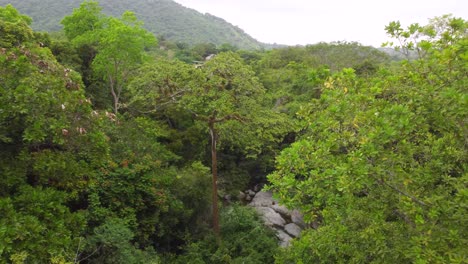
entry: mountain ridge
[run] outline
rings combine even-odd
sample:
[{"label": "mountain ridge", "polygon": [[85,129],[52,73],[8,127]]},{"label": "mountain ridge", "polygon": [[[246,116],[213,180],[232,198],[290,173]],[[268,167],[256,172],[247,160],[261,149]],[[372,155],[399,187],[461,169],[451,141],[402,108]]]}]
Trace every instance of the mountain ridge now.
[{"label": "mountain ridge", "polygon": [[[227,43],[242,49],[261,49],[269,45],[261,43],[238,27],[233,25],[222,18],[207,13],[203,14],[193,9],[184,6],[172,0],[134,0],[130,3],[124,0],[100,0],[99,3],[105,14],[118,17],[126,10],[132,11],[137,15],[138,19],[144,22],[145,28],[158,36],[161,36],[172,41],[186,43],[190,45],[195,45],[201,43],[212,43],[218,45]],[[32,29],[42,31],[58,31],[62,28],[60,22],[64,16],[71,14],[83,1],[79,0],[60,1],[56,0],[0,0],[0,6],[11,4],[22,13],[32,17],[33,20]]]}]

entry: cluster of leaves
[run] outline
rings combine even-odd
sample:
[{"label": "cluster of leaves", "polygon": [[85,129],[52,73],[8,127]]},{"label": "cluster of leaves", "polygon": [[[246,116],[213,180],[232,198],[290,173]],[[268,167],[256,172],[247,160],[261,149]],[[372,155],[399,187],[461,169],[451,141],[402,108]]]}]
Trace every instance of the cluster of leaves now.
[{"label": "cluster of leaves", "polygon": [[167,258],[168,263],[214,263],[274,263],[273,257],[277,248],[277,241],[273,231],[264,226],[253,208],[246,207],[238,205],[235,205],[224,209],[221,213],[221,242],[217,241],[215,236],[209,235],[203,240],[189,244],[188,248],[184,254],[177,257]]},{"label": "cluster of leaves", "polygon": [[305,104],[312,99],[320,96],[321,88],[321,84],[332,74],[344,68],[354,68],[358,74],[363,76],[373,74],[382,66],[389,62],[388,56],[384,53],[374,48],[360,45],[359,43],[337,42],[335,43],[320,43],[303,47],[298,46],[272,50],[267,52],[252,62],[260,80],[269,93],[270,99],[270,103],[277,109],[288,114],[293,118],[301,105]]},{"label": "cluster of leaves", "polygon": [[280,263],[314,262],[348,263],[466,263],[468,197],[467,192],[467,100],[467,22],[462,19],[443,17],[432,21],[428,26],[411,25],[407,30],[402,29],[399,23],[391,23],[387,28],[387,33],[403,42],[402,50],[414,50],[422,56],[416,61],[404,61],[396,71],[382,70],[370,78],[359,78],[352,69],[346,69],[332,76],[325,82],[321,96],[302,108],[298,113],[306,124],[304,136],[281,153],[277,160],[277,170],[269,176],[272,186],[284,202],[305,212],[307,220],[319,224],[318,230],[309,230],[276,260]]}]

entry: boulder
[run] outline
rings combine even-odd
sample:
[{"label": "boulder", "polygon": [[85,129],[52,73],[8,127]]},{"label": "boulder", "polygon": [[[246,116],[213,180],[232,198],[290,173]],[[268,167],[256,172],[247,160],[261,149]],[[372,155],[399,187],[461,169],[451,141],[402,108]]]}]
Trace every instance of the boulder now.
[{"label": "boulder", "polygon": [[251,190],[247,190],[246,193],[248,195],[253,197],[253,195],[254,197],[256,193],[255,192]]},{"label": "boulder", "polygon": [[264,192],[260,191],[262,192],[258,192],[254,197],[250,205],[256,207],[270,207],[275,203],[272,197],[272,193],[270,192]]},{"label": "boulder", "polygon": [[238,200],[242,200],[241,201],[245,199],[246,198],[246,194],[244,192],[240,191],[239,190],[239,194],[237,196]]},{"label": "boulder", "polygon": [[286,207],[282,205],[276,203],[274,204],[270,207],[274,210],[287,218],[291,218],[291,211]]},{"label": "boulder", "polygon": [[282,228],[286,225],[286,221],[282,218],[280,214],[276,212],[271,208],[267,207],[255,207],[255,208],[259,213],[262,217],[266,225],[272,227],[278,227]]},{"label": "boulder", "polygon": [[288,223],[290,224],[285,225],[284,229],[286,232],[287,233],[293,237],[300,237],[300,234],[302,230],[299,226],[293,223]]},{"label": "boulder", "polygon": [[224,196],[224,200],[225,200],[229,202],[233,201],[232,200],[232,196],[233,195],[227,194],[225,195]]},{"label": "boulder", "polygon": [[302,229],[306,228],[306,225],[303,219],[303,215],[297,210],[293,210],[291,213],[291,221],[295,224],[302,228]]},{"label": "boulder", "polygon": [[281,230],[277,230],[276,235],[280,241],[280,243],[279,243],[281,247],[286,247],[290,245],[290,241],[292,240],[292,237],[288,235],[288,234]]}]

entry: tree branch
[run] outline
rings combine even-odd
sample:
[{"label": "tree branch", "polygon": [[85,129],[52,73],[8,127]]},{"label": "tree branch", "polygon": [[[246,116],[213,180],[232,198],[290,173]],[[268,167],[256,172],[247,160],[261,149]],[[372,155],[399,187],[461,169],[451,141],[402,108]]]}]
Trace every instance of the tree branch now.
[{"label": "tree branch", "polygon": [[[371,174],[369,175],[376,180],[378,182],[388,187],[402,195],[403,195],[409,198],[414,202],[422,206],[427,207],[428,205],[414,196],[388,183],[382,179],[380,179],[375,176]],[[392,174],[390,171],[389,174]]]},{"label": "tree branch", "polygon": [[215,123],[222,122],[229,120],[236,120],[242,123],[245,123],[246,119],[237,114],[231,114],[229,115],[222,117],[224,118],[215,119],[214,121]]}]

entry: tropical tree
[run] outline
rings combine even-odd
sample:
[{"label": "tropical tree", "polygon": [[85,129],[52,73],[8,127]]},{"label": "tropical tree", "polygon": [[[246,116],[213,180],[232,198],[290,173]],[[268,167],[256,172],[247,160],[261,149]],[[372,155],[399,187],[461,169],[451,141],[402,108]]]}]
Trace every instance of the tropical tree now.
[{"label": "tropical tree", "polygon": [[71,15],[64,18],[62,22],[67,36],[77,45],[92,44],[98,52],[93,60],[92,65],[95,74],[106,81],[113,99],[113,110],[116,115],[121,105],[121,100],[122,92],[130,77],[130,73],[134,70],[136,66],[143,62],[145,49],[156,44],[156,39],[153,35],[142,28],[142,22],[138,21],[134,13],[126,11],[121,18],[107,17],[101,13],[101,9],[96,1],[86,1],[81,4],[80,9],[75,9]]},{"label": "tropical tree", "polygon": [[[99,121],[93,114],[89,99],[85,97],[82,83],[79,74],[57,63],[50,50],[44,46],[28,26],[30,19],[20,14],[12,6],[0,7],[0,24],[7,32],[0,35],[2,46],[0,50],[0,175],[0,214],[2,215],[0,233],[0,262],[58,262],[72,259],[80,242],[80,238],[85,226],[85,220],[80,199],[96,176],[95,171],[107,162],[108,148],[104,135],[95,128]],[[76,210],[70,210],[68,204],[76,204]]]},{"label": "tropical tree", "polygon": [[0,20],[0,31],[1,35],[0,40],[0,47],[6,48],[10,48],[13,46],[17,46],[21,43],[31,40],[33,36],[33,32],[29,26],[33,20],[29,17],[21,14],[10,4],[4,7],[1,7]]},{"label": "tropical tree", "polygon": [[131,88],[132,98],[129,105],[141,113],[162,113],[169,108],[181,112],[188,113],[192,120],[192,127],[203,134],[208,132],[211,140],[211,151],[213,215],[213,224],[215,232],[219,234],[218,213],[218,193],[217,152],[220,142],[227,147],[243,149],[244,155],[255,155],[261,152],[262,148],[274,143],[278,143],[289,128],[284,116],[271,110],[266,105],[263,96],[265,91],[255,76],[251,68],[244,64],[238,55],[231,52],[219,54],[199,68],[179,62],[161,62],[156,65],[144,67],[132,82]]},{"label": "tropical tree", "polygon": [[346,69],[326,81],[320,98],[313,100],[310,105],[303,107],[299,114],[306,124],[304,136],[281,154],[277,160],[277,171],[270,175],[271,186],[285,203],[292,207],[301,209],[309,222],[315,222],[316,230],[310,229],[276,260],[280,263],[288,262],[373,263],[466,263],[468,197],[467,192],[467,86],[467,22],[462,19],[444,17],[433,20],[428,26],[412,25],[405,31],[397,21],[387,26],[387,32],[392,36],[400,39],[401,49],[415,50],[422,55],[419,60],[403,62],[397,71],[384,70],[370,79],[359,79],[352,69]]}]

